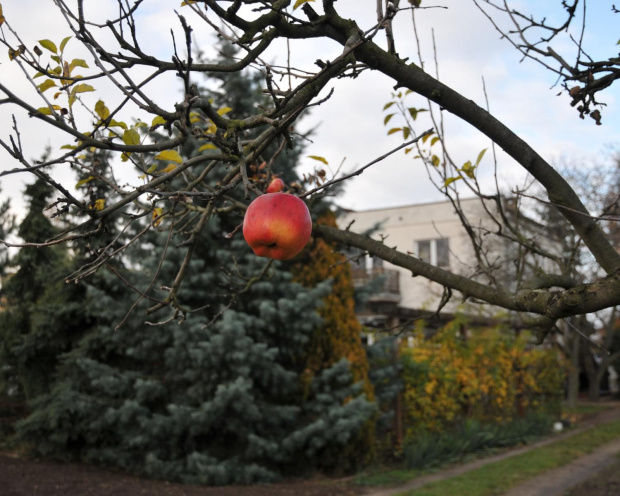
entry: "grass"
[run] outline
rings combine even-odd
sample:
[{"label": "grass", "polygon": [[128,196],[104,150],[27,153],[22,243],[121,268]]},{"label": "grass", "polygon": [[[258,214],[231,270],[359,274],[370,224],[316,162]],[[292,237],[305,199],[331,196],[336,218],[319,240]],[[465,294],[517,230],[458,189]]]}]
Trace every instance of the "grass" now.
[{"label": "grass", "polygon": [[579,457],[592,452],[597,448],[620,436],[620,420],[596,427],[571,437],[557,442],[505,460],[493,463],[459,476],[429,484],[419,489],[402,493],[403,496],[489,496],[500,494],[525,481],[550,470],[567,464]]},{"label": "grass", "polygon": [[569,417],[574,416],[581,417],[585,415],[589,415],[598,413],[611,407],[608,405],[586,404],[581,404],[574,407],[563,406],[562,409],[563,416],[567,416]]}]

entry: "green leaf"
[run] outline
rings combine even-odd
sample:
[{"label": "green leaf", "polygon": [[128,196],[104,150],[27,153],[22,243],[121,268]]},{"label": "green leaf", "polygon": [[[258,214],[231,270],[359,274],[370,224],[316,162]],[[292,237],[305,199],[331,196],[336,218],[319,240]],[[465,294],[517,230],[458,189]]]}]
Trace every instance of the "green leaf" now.
[{"label": "green leaf", "polygon": [[484,155],[487,150],[485,147],[479,154],[476,161],[476,166],[479,165],[480,162]]},{"label": "green leaf", "polygon": [[391,107],[391,106],[395,104],[395,102],[393,101],[391,102],[390,102],[384,105],[383,110],[384,111]]},{"label": "green leaf", "polygon": [[432,155],[431,160],[432,165],[436,167],[438,167],[440,164],[440,160],[438,156],[436,155]]},{"label": "green leaf", "polygon": [[121,160],[122,162],[126,162],[128,161],[131,154],[131,152],[123,152],[121,155]]},{"label": "green leaf", "polygon": [[77,149],[77,146],[73,145],[64,145],[59,148],[61,149],[67,149],[72,150]]},{"label": "green leaf", "polygon": [[432,146],[441,139],[437,136],[436,136],[431,139],[430,146]]},{"label": "green leaf", "polygon": [[153,157],[157,160],[161,160],[172,161],[180,164],[181,163],[183,162],[183,159],[177,151],[173,150],[167,150],[160,152],[157,156]]},{"label": "green leaf", "polygon": [[403,137],[406,141],[409,138],[411,131],[409,127],[404,127],[403,130]]},{"label": "green leaf", "polygon": [[52,87],[56,87],[57,86],[53,80],[52,79],[48,79],[41,83],[42,84],[38,85],[38,89],[42,92],[44,92],[48,89]]},{"label": "green leaf", "polygon": [[67,43],[72,37],[73,36],[69,36],[65,38],[64,38],[60,44],[60,50],[61,54],[63,52],[65,47]]},{"label": "green leaf", "polygon": [[313,1],[316,1],[314,0],[297,0],[294,5],[293,8],[294,11],[296,9],[305,3]]},{"label": "green leaf", "polygon": [[127,145],[139,145],[140,143],[140,136],[138,132],[134,129],[132,128],[124,131],[123,136],[122,138],[124,143]]},{"label": "green leaf", "polygon": [[308,158],[319,161],[325,164],[326,165],[328,165],[328,161],[324,158],[320,156],[308,156]]},{"label": "green leaf", "polygon": [[2,25],[5,21],[5,16],[4,18],[2,10],[2,6],[0,3],[0,25]]},{"label": "green leaf", "polygon": [[152,164],[146,172],[147,174],[151,174],[157,170],[158,166],[158,164]]},{"label": "green leaf", "polygon": [[460,179],[462,179],[462,176],[458,175],[458,176],[448,178],[444,181],[444,185],[442,186],[446,187],[452,183]]},{"label": "green leaf", "polygon": [[52,54],[51,59],[55,61],[56,63],[61,64],[61,58],[57,55],[53,55]]},{"label": "green leaf", "polygon": [[37,72],[33,77],[33,79],[40,77],[44,75],[42,72]]},{"label": "green leaf", "polygon": [[388,125],[387,124],[395,114],[393,113],[385,116],[384,121],[384,125]]},{"label": "green leaf", "polygon": [[425,142],[435,133],[430,133],[432,134],[428,134],[423,137],[422,140],[423,143],[427,143]]},{"label": "green leaf", "polygon": [[402,128],[391,128],[387,133],[387,135],[390,135],[395,133],[398,132],[402,131]]},{"label": "green leaf", "polygon": [[79,189],[79,187],[95,179],[95,177],[91,176],[89,177],[81,180],[76,183],[75,188],[78,189]]},{"label": "green leaf", "polygon": [[107,119],[109,117],[110,113],[109,109],[105,106],[105,103],[101,100],[99,100],[95,105],[95,111],[99,117],[103,120]]},{"label": "green leaf", "polygon": [[56,54],[58,53],[57,47],[56,47],[55,43],[50,40],[46,39],[42,40],[39,40],[39,44],[43,47],[52,52]]}]

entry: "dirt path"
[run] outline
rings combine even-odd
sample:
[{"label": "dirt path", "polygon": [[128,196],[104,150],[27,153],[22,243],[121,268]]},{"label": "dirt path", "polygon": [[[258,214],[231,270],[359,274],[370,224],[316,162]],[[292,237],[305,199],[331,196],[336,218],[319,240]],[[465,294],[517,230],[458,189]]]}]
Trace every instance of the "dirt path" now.
[{"label": "dirt path", "polygon": [[[614,455],[620,451],[620,439],[602,447],[589,455],[579,458],[567,466],[556,469],[543,474],[510,491],[504,496],[553,496],[560,495],[575,485],[589,478],[599,470],[610,464],[614,461]],[[583,421],[579,427],[536,443],[495,455],[456,466],[442,471],[417,478],[406,484],[391,488],[373,489],[366,490],[364,496],[393,496],[417,489],[427,484],[454,477],[498,461],[505,460],[540,447],[545,446],[580,433],[588,429],[620,418],[620,403],[609,403],[611,407]],[[561,487],[558,492],[553,492],[554,488]]]}]

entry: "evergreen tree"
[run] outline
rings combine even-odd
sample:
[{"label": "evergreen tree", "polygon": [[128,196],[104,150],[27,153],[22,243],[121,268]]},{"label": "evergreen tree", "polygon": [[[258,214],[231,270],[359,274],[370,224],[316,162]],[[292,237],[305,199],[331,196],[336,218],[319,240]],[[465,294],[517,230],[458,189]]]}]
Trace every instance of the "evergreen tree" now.
[{"label": "evergreen tree", "polygon": [[[29,401],[48,391],[54,375],[58,355],[68,349],[83,324],[82,310],[83,292],[80,286],[65,285],[64,278],[70,268],[70,257],[65,246],[49,246],[40,248],[23,247],[11,262],[19,269],[3,285],[7,308],[0,315],[0,336],[1,342],[0,355],[4,364],[5,382],[17,379],[21,395]],[[29,209],[18,230],[18,236],[28,242],[45,242],[57,234],[57,230],[44,212],[53,189],[40,179],[27,187],[24,194],[28,200]]]},{"label": "evergreen tree", "polygon": [[[6,240],[7,238],[12,232],[14,228],[14,217],[10,211],[10,203],[8,199],[0,204],[0,240]],[[2,279],[5,274],[9,258],[9,253],[7,248],[4,244],[0,243],[0,302],[2,297]]]},{"label": "evergreen tree", "polygon": [[[371,417],[374,407],[354,381],[347,360],[324,364],[302,388],[301,375],[305,367],[306,348],[322,321],[316,310],[332,287],[327,281],[306,288],[294,281],[287,263],[265,261],[254,256],[240,235],[229,240],[224,237],[242,221],[239,214],[214,216],[198,234],[185,280],[175,298],[178,309],[147,317],[159,325],[143,323],[146,308],[166,293],[157,290],[173,279],[185,255],[186,231],[174,228],[166,218],[137,244],[126,249],[124,257],[109,264],[110,270],[100,272],[89,282],[87,312],[93,322],[76,347],[64,355],[53,389],[34,403],[32,415],[18,426],[21,438],[34,444],[37,452],[113,465],[148,476],[206,484],[248,483],[274,480],[289,474],[303,474],[316,468],[324,455],[348,444]],[[255,80],[236,80],[237,74],[226,80],[214,97],[219,107],[226,104],[235,109],[237,91],[256,102],[259,88]],[[274,161],[274,166],[291,171],[297,150]],[[200,152],[198,142],[181,150],[186,158]],[[168,246],[167,255],[162,263],[157,247]],[[149,294],[142,298],[129,287]],[[197,198],[196,209],[208,205]],[[128,315],[130,302],[137,302]]]}]

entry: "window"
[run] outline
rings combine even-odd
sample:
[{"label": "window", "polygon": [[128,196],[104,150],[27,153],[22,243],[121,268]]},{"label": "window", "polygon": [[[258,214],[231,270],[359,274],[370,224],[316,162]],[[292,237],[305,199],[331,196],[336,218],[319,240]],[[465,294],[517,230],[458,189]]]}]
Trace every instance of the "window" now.
[{"label": "window", "polygon": [[422,240],[416,241],[416,251],[417,257],[427,263],[440,267],[449,267],[449,240],[446,238],[437,238],[439,239]]}]

